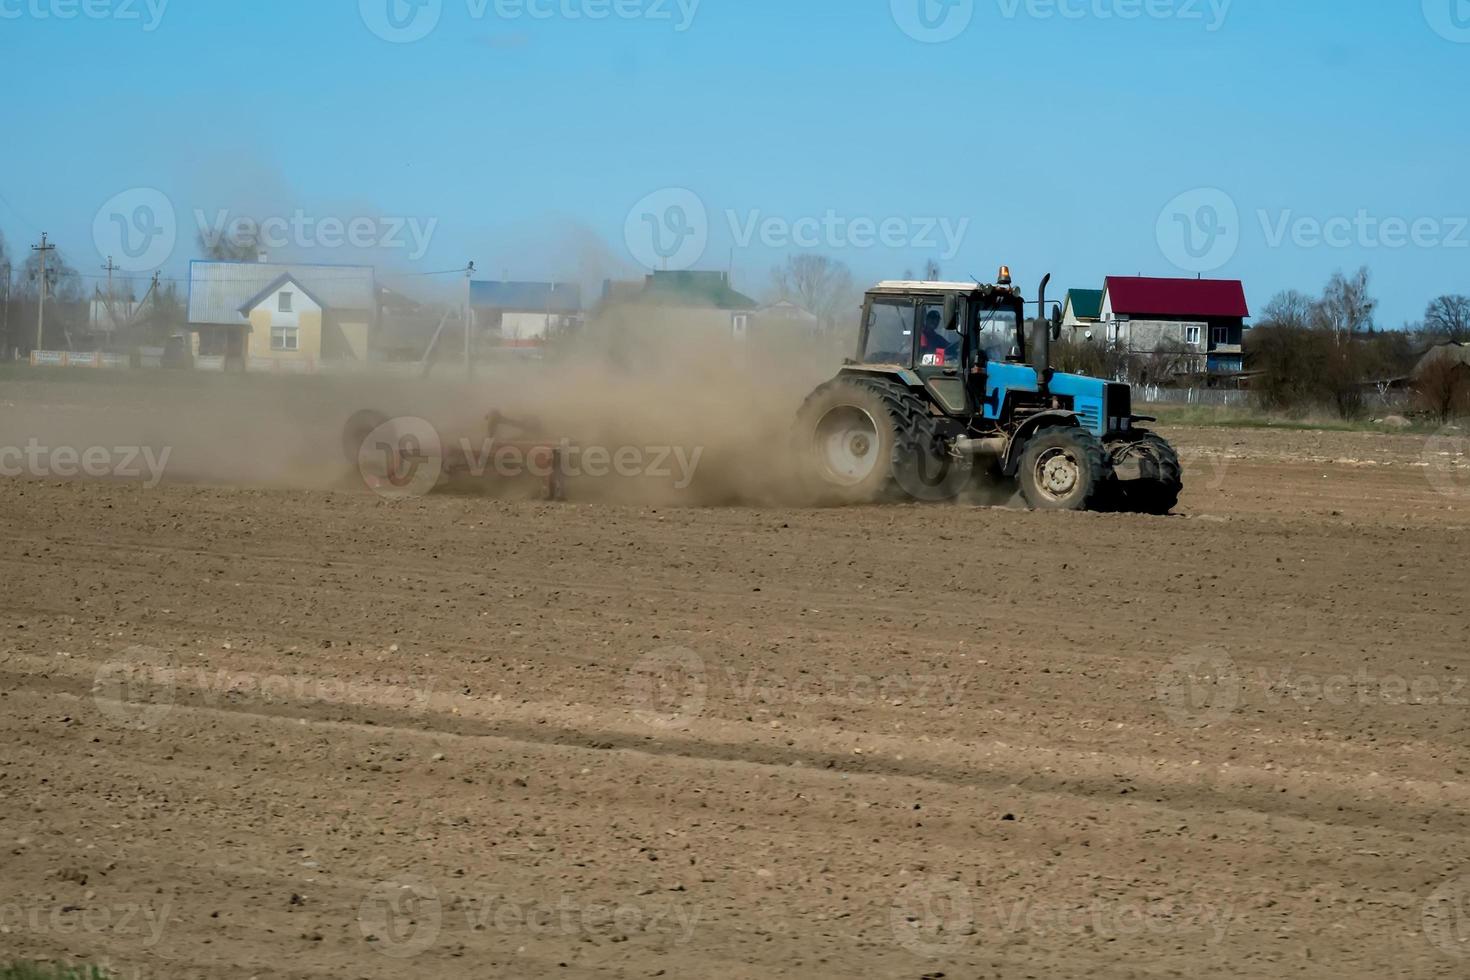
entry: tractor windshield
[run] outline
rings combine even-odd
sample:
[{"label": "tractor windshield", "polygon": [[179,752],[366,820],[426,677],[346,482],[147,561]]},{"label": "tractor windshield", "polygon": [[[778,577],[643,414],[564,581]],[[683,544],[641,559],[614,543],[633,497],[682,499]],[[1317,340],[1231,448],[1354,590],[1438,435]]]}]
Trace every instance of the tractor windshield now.
[{"label": "tractor windshield", "polygon": [[1018,331],[1019,315],[1013,307],[980,307],[976,316],[976,346],[989,360],[1004,361],[1015,351],[1018,356],[1024,356],[1024,351],[1019,350]]}]

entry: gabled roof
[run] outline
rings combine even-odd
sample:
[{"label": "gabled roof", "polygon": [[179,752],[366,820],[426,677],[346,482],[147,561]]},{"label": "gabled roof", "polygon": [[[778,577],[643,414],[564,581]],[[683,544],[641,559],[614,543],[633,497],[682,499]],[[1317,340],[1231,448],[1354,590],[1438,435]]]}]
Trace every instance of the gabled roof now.
[{"label": "gabled roof", "polygon": [[308,288],[296,279],[294,275],[288,272],[283,274],[239,306],[239,312],[246,317],[262,302],[269,296],[275,293],[285,285],[290,284],[294,285],[309,298],[320,308],[326,309],[327,305]]},{"label": "gabled roof", "polygon": [[1244,318],[1250,316],[1242,282],[1238,280],[1214,280],[1177,278],[1107,277],[1105,291],[1110,298],[1113,313],[1128,316],[1164,316],[1214,318]]},{"label": "gabled roof", "polygon": [[804,307],[790,300],[780,300],[763,307],[757,311],[761,316],[774,319],[785,319],[809,323],[815,323],[819,321],[819,317]]},{"label": "gabled roof", "polygon": [[1080,319],[1098,319],[1101,315],[1104,291],[1089,289],[1072,289],[1067,292],[1067,303],[1070,307],[1073,315]]},{"label": "gabled roof", "polygon": [[258,297],[271,285],[287,276],[309,292],[321,308],[339,311],[373,311],[376,307],[375,270],[370,266],[325,265],[211,261],[197,260],[190,263],[188,320],[192,324],[245,325],[249,320],[240,310],[253,297]]},{"label": "gabled roof", "polygon": [[724,272],[684,271],[653,272],[647,279],[640,298],[645,301],[675,305],[736,311],[754,310],[759,306],[758,302],[730,287],[728,274]]},{"label": "gabled roof", "polygon": [[1450,342],[1434,346],[1428,350],[1415,366],[1413,373],[1416,377],[1429,368],[1441,362],[1446,362],[1470,367],[1470,344],[1466,344]]},{"label": "gabled roof", "polygon": [[470,288],[471,305],[480,308],[489,308],[525,312],[540,312],[564,314],[580,312],[582,308],[580,287],[573,283],[473,281]]}]

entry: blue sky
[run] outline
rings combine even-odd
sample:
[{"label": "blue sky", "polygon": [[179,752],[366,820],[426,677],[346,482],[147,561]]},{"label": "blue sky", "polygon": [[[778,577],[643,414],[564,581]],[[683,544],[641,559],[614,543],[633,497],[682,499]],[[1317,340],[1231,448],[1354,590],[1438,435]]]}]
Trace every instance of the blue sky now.
[{"label": "blue sky", "polygon": [[[143,202],[167,201],[176,231],[123,263],[183,275],[200,218],[276,218],[280,258],[372,263],[394,273],[437,272],[473,259],[487,275],[529,279],[637,276],[646,262],[733,270],[737,287],[759,295],[784,255],[813,250],[845,261],[860,281],[896,277],[935,258],[948,278],[990,277],[1004,261],[1029,288],[1048,270],[1061,288],[1098,286],[1108,273],[1242,277],[1256,309],[1283,287],[1317,291],[1335,269],[1370,265],[1385,327],[1418,318],[1433,295],[1470,291],[1470,107],[1470,0],[1232,0],[426,0],[418,11],[404,0],[0,0],[0,67],[11,139],[0,163],[0,225],[14,254],[48,231],[74,266],[93,276]],[[358,224],[357,248],[323,232],[321,220]],[[127,242],[163,226],[153,204]],[[395,22],[421,39],[393,41]],[[668,248],[650,256],[653,231]]]}]

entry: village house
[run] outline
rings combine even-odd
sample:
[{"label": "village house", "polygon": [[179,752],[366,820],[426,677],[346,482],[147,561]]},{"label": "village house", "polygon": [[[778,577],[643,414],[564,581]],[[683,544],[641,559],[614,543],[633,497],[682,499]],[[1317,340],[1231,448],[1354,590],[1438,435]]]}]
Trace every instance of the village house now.
[{"label": "village house", "polygon": [[188,324],[193,336],[193,352],[202,364],[220,358],[227,369],[314,371],[327,362],[366,362],[369,358],[369,345],[377,320],[375,273],[371,266],[322,265],[251,262],[192,261],[189,270]]},{"label": "village house", "polygon": [[608,281],[604,285],[601,310],[630,305],[656,308],[686,329],[743,338],[748,334],[753,317],[762,306],[757,301],[733,289],[727,272],[719,271],[691,271],[655,271],[641,283]]},{"label": "village house", "polygon": [[1180,359],[1175,374],[1238,374],[1243,370],[1245,321],[1250,315],[1242,282],[1235,280],[1129,277],[1107,277],[1102,293],[1097,326],[1091,338],[1121,347],[1132,358],[1149,358],[1162,351],[1177,352]]},{"label": "village house", "polygon": [[1078,340],[1092,339],[1087,333],[1095,328],[1100,320],[1103,297],[1103,290],[1079,289],[1071,289],[1067,294],[1063,309],[1063,327],[1071,332],[1072,338]]},{"label": "village house", "polygon": [[582,314],[581,290],[577,284],[548,282],[473,281],[470,286],[470,299],[478,339],[491,346],[526,348],[543,346],[548,338],[575,327]]}]

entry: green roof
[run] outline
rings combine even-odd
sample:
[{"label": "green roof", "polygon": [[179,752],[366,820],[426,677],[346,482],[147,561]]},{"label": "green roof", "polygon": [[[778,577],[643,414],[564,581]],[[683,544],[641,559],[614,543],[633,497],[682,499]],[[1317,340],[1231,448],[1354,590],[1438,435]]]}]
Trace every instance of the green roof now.
[{"label": "green roof", "polygon": [[759,306],[758,302],[730,288],[727,274],[719,272],[683,271],[656,272],[648,278],[641,298],[645,301],[663,302],[696,307],[709,307],[725,310],[754,310]]},{"label": "green roof", "polygon": [[1078,289],[1071,289],[1066,296],[1074,316],[1080,319],[1100,319],[1104,290]]}]

